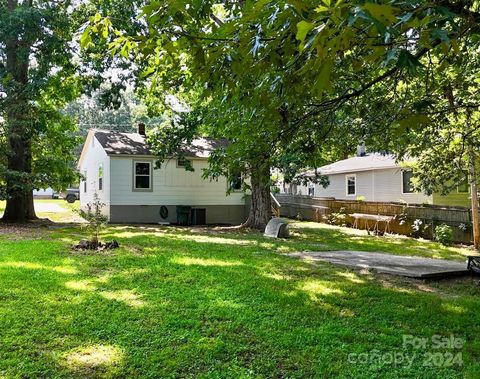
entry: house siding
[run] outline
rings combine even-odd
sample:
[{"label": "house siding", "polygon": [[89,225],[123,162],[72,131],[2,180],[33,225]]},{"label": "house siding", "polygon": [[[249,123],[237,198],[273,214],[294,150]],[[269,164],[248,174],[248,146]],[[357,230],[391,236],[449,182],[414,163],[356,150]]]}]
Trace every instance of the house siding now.
[{"label": "house siding", "polygon": [[[353,200],[361,198],[365,201],[392,202],[397,202],[416,203],[420,204],[425,203],[432,203],[432,197],[421,193],[402,193],[402,176],[400,168],[387,169],[345,173],[329,175],[330,184],[325,188],[317,184],[315,186],[315,197],[331,197],[344,200]],[[346,177],[350,175],[356,175],[356,195],[347,195],[346,190]]]},{"label": "house siding", "polygon": [[[87,204],[94,201],[94,194],[97,193],[100,202],[105,204],[104,213],[109,217],[110,195],[110,159],[98,141],[93,134],[89,134],[86,141],[87,146],[87,150],[79,169],[82,176],[86,171],[87,191],[84,191],[84,180],[81,181],[79,189],[80,193],[80,205],[82,209],[85,209]],[[98,172],[100,164],[103,164],[103,189],[99,191],[99,181]]]},{"label": "house siding", "polygon": [[[206,209],[207,223],[226,223],[233,224],[245,221],[245,201],[243,192],[234,192],[227,196],[227,179],[223,177],[212,181],[202,178],[203,171],[208,165],[207,159],[192,159],[192,165],[195,171],[187,171],[182,167],[177,167],[176,158],[164,162],[160,169],[154,169],[152,175],[152,191],[137,192],[133,188],[133,167],[134,161],[150,161],[154,164],[154,158],[136,157],[118,157],[110,156],[110,200],[111,214],[110,221],[118,223],[126,222],[130,223],[141,222],[176,222],[176,205],[183,205]],[[161,219],[159,212],[162,205],[167,206],[170,216],[165,220]]]}]

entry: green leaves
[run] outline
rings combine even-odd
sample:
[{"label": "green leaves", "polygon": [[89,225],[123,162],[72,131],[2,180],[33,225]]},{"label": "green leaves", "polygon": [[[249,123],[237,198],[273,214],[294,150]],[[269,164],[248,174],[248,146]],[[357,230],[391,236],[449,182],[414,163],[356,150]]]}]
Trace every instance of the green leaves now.
[{"label": "green leaves", "polygon": [[80,45],[83,49],[87,49],[91,46],[93,45],[91,35],[92,31],[90,26],[87,26],[81,35],[80,40]]},{"label": "green leaves", "polygon": [[302,20],[303,21],[298,22],[297,24],[297,28],[296,39],[300,41],[301,42],[301,46],[304,46],[305,39],[308,33],[314,28],[314,24],[310,22]]},{"label": "green leaves", "polygon": [[405,68],[411,75],[415,75],[418,73],[418,69],[423,66],[422,65],[416,57],[406,50],[401,50],[396,65],[401,68]]},{"label": "green leaves", "polygon": [[393,23],[397,21],[397,19],[395,15],[398,9],[388,4],[379,4],[367,2],[363,5],[363,9],[367,11],[376,19],[387,25]]}]

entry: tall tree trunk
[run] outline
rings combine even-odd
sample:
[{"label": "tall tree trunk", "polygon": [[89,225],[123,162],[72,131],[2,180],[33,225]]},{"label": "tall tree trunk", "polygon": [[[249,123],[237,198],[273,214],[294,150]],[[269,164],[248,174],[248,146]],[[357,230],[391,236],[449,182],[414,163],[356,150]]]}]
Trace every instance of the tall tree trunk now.
[{"label": "tall tree trunk", "polygon": [[251,227],[259,230],[264,231],[267,224],[272,216],[270,190],[270,167],[265,164],[252,166],[251,179],[251,205],[249,215],[247,220],[242,226]]},{"label": "tall tree trunk", "polygon": [[469,178],[471,193],[472,222],[474,248],[477,250],[480,250],[480,234],[479,211],[478,195],[476,174],[475,165],[475,156],[472,150],[473,149],[469,149]]},{"label": "tall tree trunk", "polygon": [[[7,191],[7,202],[2,221],[7,222],[25,222],[36,218],[34,207],[31,180],[32,169],[31,124],[28,114],[29,103],[27,94],[28,90],[28,75],[30,47],[21,41],[19,36],[9,38],[6,42],[6,68],[11,77],[7,90],[7,115],[6,119],[8,134],[8,148],[6,185]],[[14,13],[18,5],[17,0],[8,0],[8,8],[10,12]]]}]

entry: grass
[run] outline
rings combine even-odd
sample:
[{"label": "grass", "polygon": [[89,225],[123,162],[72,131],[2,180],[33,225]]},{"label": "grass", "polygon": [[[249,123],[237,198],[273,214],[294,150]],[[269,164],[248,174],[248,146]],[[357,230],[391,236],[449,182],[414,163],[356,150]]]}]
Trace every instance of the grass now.
[{"label": "grass", "polygon": [[[55,212],[46,212],[44,211],[36,212],[38,217],[43,218],[47,218],[55,222],[77,222],[81,221],[80,217],[74,213],[78,209],[80,204],[78,200],[75,203],[71,204],[62,199],[35,199],[35,205],[47,206],[48,205],[57,205],[62,208],[66,211],[65,213]],[[2,216],[5,209],[6,202],[0,200],[0,217]]]},{"label": "grass", "polygon": [[[82,228],[68,228],[41,230],[29,229],[13,234],[0,234],[0,377],[99,377],[282,378],[328,377],[337,378],[420,378],[478,378],[480,374],[480,290],[472,278],[427,282],[422,282],[360,272],[324,264],[313,265],[286,257],[281,253],[303,250],[355,249],[458,259],[469,253],[468,249],[442,247],[436,243],[403,238],[367,236],[364,232],[312,223],[291,223],[293,237],[287,241],[270,240],[256,233],[216,232],[211,229],[111,226],[104,232],[103,239],[118,239],[122,248],[111,252],[85,254],[71,251],[70,246],[84,236]],[[465,339],[458,349],[403,346],[404,334],[429,339],[436,335]],[[395,353],[414,358],[411,363],[389,363],[388,356]],[[450,366],[444,360],[450,354],[461,354],[463,363]],[[440,354],[442,366],[428,366],[430,353]],[[367,361],[353,362],[356,357],[366,357]]]}]

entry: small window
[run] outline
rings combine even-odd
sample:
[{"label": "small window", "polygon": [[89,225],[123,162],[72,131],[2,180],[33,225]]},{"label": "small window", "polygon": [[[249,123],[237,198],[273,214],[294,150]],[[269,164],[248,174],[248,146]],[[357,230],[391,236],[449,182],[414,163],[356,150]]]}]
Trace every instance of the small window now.
[{"label": "small window", "polygon": [[179,168],[183,168],[187,166],[187,164],[191,165],[191,161],[184,158],[178,158],[177,161],[177,167]]},{"label": "small window", "polygon": [[239,172],[238,174],[235,174],[235,175],[230,182],[230,189],[234,191],[240,191],[242,188],[242,176]]},{"label": "small window", "polygon": [[314,186],[309,186],[308,189],[308,195],[310,196],[314,196],[314,191],[315,193],[314,188]]},{"label": "small window", "polygon": [[151,162],[134,162],[134,190],[151,190]]},{"label": "small window", "polygon": [[457,187],[457,192],[460,193],[469,193],[469,185],[467,177],[465,177],[465,178]]},{"label": "small window", "polygon": [[87,171],[85,170],[83,174],[84,178],[82,179],[84,179],[83,184],[83,190],[85,194],[87,191]]},{"label": "small window", "polygon": [[413,193],[413,188],[411,182],[411,180],[413,176],[413,172],[411,171],[402,171],[402,192],[405,193]]},{"label": "small window", "polygon": [[100,191],[103,190],[103,164],[100,164],[98,170],[98,188]]},{"label": "small window", "polygon": [[356,193],[356,176],[354,175],[350,175],[346,176],[346,183],[347,195],[355,195]]}]

